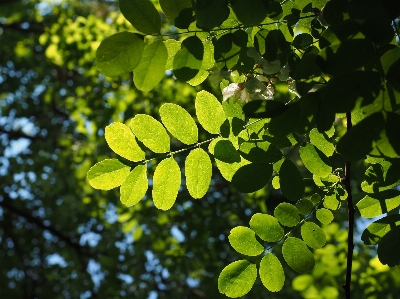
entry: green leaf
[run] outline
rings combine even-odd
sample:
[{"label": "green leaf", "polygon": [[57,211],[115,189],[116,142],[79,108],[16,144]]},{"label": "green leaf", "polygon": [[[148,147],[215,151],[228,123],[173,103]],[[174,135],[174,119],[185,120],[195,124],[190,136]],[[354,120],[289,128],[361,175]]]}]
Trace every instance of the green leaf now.
[{"label": "green leaf", "polygon": [[164,41],[164,43],[167,49],[168,54],[168,58],[165,66],[165,70],[172,70],[173,68],[173,61],[176,54],[180,49],[181,47],[181,42],[171,39],[167,39],[169,40]]},{"label": "green leaf", "polygon": [[176,138],[183,143],[188,145],[196,143],[198,140],[198,129],[196,123],[188,112],[180,106],[175,104],[170,103],[166,103],[160,107],[159,112],[162,122],[169,132]]},{"label": "green leaf", "polygon": [[280,203],[275,209],[274,211],[274,215],[282,225],[289,227],[293,227],[297,225],[300,220],[299,213],[296,207],[293,205],[289,203]]},{"label": "green leaf", "polygon": [[246,260],[240,260],[230,264],[223,269],[219,276],[218,281],[218,286],[219,292],[231,298],[237,298],[243,296],[249,292],[254,284],[257,277],[257,271],[256,264],[250,262]]},{"label": "green leaf", "polygon": [[295,75],[296,87],[297,90],[300,95],[305,96],[308,92],[320,79],[321,74],[321,70],[316,63],[316,59],[317,55],[313,53],[308,53],[302,57],[300,62],[297,66]]},{"label": "green leaf", "polygon": [[243,166],[238,169],[235,173],[232,178],[232,184],[236,187],[239,192],[247,193],[251,193],[257,191],[261,189],[270,181],[272,174],[272,164],[264,164],[252,163]]},{"label": "green leaf", "polygon": [[278,161],[282,158],[282,152],[270,143],[266,141],[250,141],[241,143],[239,149],[240,155],[250,162],[259,163],[274,163]]},{"label": "green leaf", "polygon": [[153,188],[152,193],[154,204],[158,209],[166,210],[170,209],[173,205],[176,199],[181,182],[181,172],[178,164],[172,157],[162,160],[158,165],[154,173],[153,180]]},{"label": "green leaf", "polygon": [[331,210],[335,210],[339,209],[341,204],[337,195],[335,191],[330,191],[325,195],[324,200],[324,206],[329,209]]},{"label": "green leaf", "polygon": [[139,140],[147,147],[152,151],[156,153],[164,153],[170,151],[170,138],[162,124],[149,115],[137,114],[130,122],[128,125]]},{"label": "green leaf", "polygon": [[202,41],[196,36],[191,36],[182,41],[181,48],[175,55],[173,63],[173,72],[176,78],[181,81],[188,81],[196,76],[201,69],[204,52],[204,47]]},{"label": "green leaf", "polygon": [[212,171],[212,166],[211,161],[208,154],[201,148],[198,148],[191,151],[187,157],[185,163],[185,167],[186,185],[190,194],[194,198],[202,198],[206,193],[209,187],[211,181]]},{"label": "green leaf", "polygon": [[361,187],[364,192],[371,193],[375,193],[390,189],[400,183],[400,159],[394,159],[390,161],[383,161],[380,163],[374,164],[367,169],[365,173],[365,181],[362,182]]},{"label": "green leaf", "polygon": [[327,224],[331,223],[334,218],[332,213],[330,210],[323,208],[316,210],[316,218],[323,224]]},{"label": "green leaf", "polygon": [[340,179],[341,178],[334,174],[329,174],[329,175],[325,177],[321,177],[314,175],[313,176],[313,180],[316,185],[322,190],[326,192],[330,190],[333,186],[335,184],[337,184]]},{"label": "green leaf", "polygon": [[121,185],[126,179],[130,172],[130,167],[125,165],[116,159],[106,159],[97,163],[88,170],[87,177],[89,183],[93,188],[103,190],[110,190]]},{"label": "green leaf", "polygon": [[217,98],[210,93],[206,91],[201,91],[197,93],[195,103],[196,115],[198,120],[205,130],[212,134],[216,134],[220,133],[220,128],[226,119],[225,114],[223,108],[221,104],[217,99]]},{"label": "green leaf", "polygon": [[383,236],[378,246],[378,250],[377,251],[379,260],[382,264],[386,264],[391,267],[396,266],[400,264],[400,255],[398,254],[400,251],[400,227],[396,227]]},{"label": "green leaf", "polygon": [[388,232],[397,227],[400,227],[400,215],[390,215],[380,219],[372,223],[366,228],[362,234],[361,239],[365,245],[374,245],[380,243],[382,237],[386,235]]},{"label": "green leaf", "polygon": [[296,35],[292,43],[293,46],[300,50],[304,50],[308,47],[312,45],[313,41],[313,37],[310,34],[306,33],[302,33],[297,35]]},{"label": "green leaf", "polygon": [[148,188],[148,182],[146,173],[147,171],[147,165],[138,165],[132,170],[126,179],[123,183],[120,188],[120,192],[121,196],[120,197],[121,203],[129,207],[134,205],[138,203],[145,195]]},{"label": "green leaf", "polygon": [[152,43],[147,45],[144,49],[142,57],[138,66],[134,70],[134,82],[136,87],[140,90],[144,91],[148,91],[154,88],[161,80],[164,76],[165,72],[165,67],[168,57],[168,52],[162,40],[157,40]]},{"label": "green leaf", "polygon": [[305,188],[304,181],[302,176],[300,172],[296,166],[292,161],[286,159],[281,166],[279,173],[281,191],[284,196],[290,200],[296,200],[300,199],[303,195]]},{"label": "green leaf", "polygon": [[[191,0],[160,0],[159,2],[162,9],[165,14],[170,22],[174,25],[178,27],[179,28],[186,29],[189,27],[179,27],[181,19],[185,19],[187,18],[191,19],[192,15],[192,5]],[[186,25],[189,26],[190,22]]]},{"label": "green leaf", "polygon": [[262,259],[260,263],[259,271],[259,275],[261,280],[263,284],[268,290],[272,292],[276,292],[280,291],[283,287],[285,279],[284,271],[280,262],[278,258],[272,254],[268,252]]},{"label": "green leaf", "polygon": [[300,214],[305,215],[309,214],[311,211],[313,207],[313,203],[311,200],[307,199],[301,199],[296,203],[296,207],[298,210]]},{"label": "green leaf", "polygon": [[311,144],[307,144],[299,149],[301,159],[303,162],[305,167],[312,173],[317,176],[321,177],[325,177],[329,175],[332,171],[329,160],[321,151],[316,148]]},{"label": "green leaf", "polygon": [[136,141],[135,137],[130,128],[124,124],[117,122],[105,127],[105,138],[110,148],[116,153],[122,157],[135,162],[139,161],[144,160],[145,154],[143,150],[139,146]]},{"label": "green leaf", "polygon": [[320,248],[324,246],[326,242],[326,237],[325,233],[319,226],[312,222],[306,222],[302,225],[301,230],[301,235],[305,243],[310,247],[316,249]]},{"label": "green leaf", "polygon": [[252,216],[249,224],[251,229],[263,240],[269,242],[276,242],[282,238],[284,233],[284,229],[281,226],[276,218],[270,215],[266,214],[257,213]]},{"label": "green leaf", "polygon": [[214,66],[215,62],[214,57],[214,48],[213,44],[211,40],[205,40],[203,43],[204,49],[204,53],[201,67],[199,73],[193,78],[188,81],[187,81],[190,85],[195,86],[199,85],[201,83],[205,80],[206,80],[210,73],[209,70],[210,69]]},{"label": "green leaf", "polygon": [[395,113],[387,112],[386,130],[386,134],[391,145],[396,152],[399,157],[400,155],[400,115]]},{"label": "green leaf", "polygon": [[290,267],[295,271],[299,273],[304,273],[309,271],[313,269],[315,264],[315,260],[313,255],[310,251],[305,243],[301,240],[293,237],[289,237],[284,243],[282,247],[282,253],[285,260]]},{"label": "green leaf", "polygon": [[257,25],[263,21],[267,16],[268,13],[267,8],[264,4],[262,0],[249,0],[245,1],[237,0],[230,0],[231,6],[237,18],[243,25],[248,26]]},{"label": "green leaf", "polygon": [[288,106],[283,103],[276,101],[257,100],[253,100],[253,101],[246,103],[243,107],[243,112],[247,117],[252,118],[270,118],[275,117],[281,115],[286,109],[287,111]]},{"label": "green leaf", "polygon": [[196,0],[194,3],[194,7],[196,22],[197,27],[206,31],[209,31],[215,27],[219,27],[222,23],[224,21],[228,18],[230,11],[228,7],[228,0],[218,0],[214,1],[202,0]]},{"label": "green leaf", "polygon": [[233,248],[238,252],[245,255],[251,256],[255,256],[259,255],[264,251],[264,247],[257,241],[254,231],[249,228],[243,226],[239,226],[232,229],[228,237],[230,243]]},{"label": "green leaf", "polygon": [[102,41],[96,52],[96,65],[100,72],[109,77],[115,77],[132,71],[139,63],[141,59],[144,47],[144,43],[138,34],[127,32],[120,32],[108,37]]},{"label": "green leaf", "polygon": [[386,190],[382,192],[374,194],[368,194],[361,200],[356,204],[358,210],[362,216],[368,218],[372,218],[388,212],[400,206],[400,191],[391,189],[393,190]]},{"label": "green leaf", "polygon": [[161,26],[161,20],[160,16],[158,12],[150,0],[119,0],[119,5],[121,12],[124,16],[132,25],[136,29],[141,32],[148,34],[156,34],[160,32]]},{"label": "green leaf", "polygon": [[295,104],[287,105],[288,109],[286,110],[280,115],[271,119],[268,128],[270,134],[277,137],[281,137],[285,136],[294,131],[297,122],[300,114],[300,108],[298,103],[293,103]]},{"label": "green leaf", "polygon": [[335,149],[334,145],[330,142],[328,141],[328,137],[326,133],[325,132],[321,133],[315,128],[310,132],[309,136],[311,144],[312,144],[317,148],[322,151],[325,155],[329,157],[333,155]]}]

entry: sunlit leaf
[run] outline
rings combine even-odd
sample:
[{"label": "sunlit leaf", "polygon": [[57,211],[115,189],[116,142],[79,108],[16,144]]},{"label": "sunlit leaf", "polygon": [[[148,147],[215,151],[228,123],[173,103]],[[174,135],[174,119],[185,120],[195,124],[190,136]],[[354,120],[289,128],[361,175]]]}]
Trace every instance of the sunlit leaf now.
[{"label": "sunlit leaf", "polygon": [[140,90],[144,91],[148,91],[154,88],[161,80],[164,76],[165,72],[165,67],[168,57],[168,52],[162,40],[157,40],[152,43],[147,45],[144,49],[142,57],[138,66],[134,70],[134,82],[136,87]]},{"label": "sunlit leaf", "polygon": [[145,195],[148,188],[148,182],[146,173],[147,171],[147,165],[137,165],[131,172],[123,183],[120,188],[120,192],[121,196],[120,197],[121,203],[127,206],[132,206],[139,202]]},{"label": "sunlit leaf", "polygon": [[218,288],[221,293],[231,298],[237,298],[243,296],[249,292],[254,284],[257,277],[257,270],[256,265],[246,260],[240,260],[230,264],[223,269],[219,276],[218,281]]},{"label": "sunlit leaf", "polygon": [[220,128],[226,119],[224,111],[220,102],[216,98],[215,96],[210,93],[206,91],[201,91],[197,93],[195,103],[196,115],[200,123],[206,131],[213,134],[217,134],[220,132]]},{"label": "sunlit leaf", "polygon": [[105,75],[111,77],[115,77],[132,71],[139,63],[141,59],[144,47],[144,43],[138,34],[127,32],[119,32],[103,40],[96,52],[96,64],[98,69]]},{"label": "sunlit leaf", "polygon": [[282,247],[282,253],[285,260],[290,267],[295,271],[299,273],[304,273],[309,271],[313,269],[315,264],[315,260],[313,255],[308,248],[305,242],[297,238],[291,237],[286,239]]},{"label": "sunlit leaf", "polygon": [[[182,23],[186,23],[188,27],[190,23],[190,19],[191,19],[192,15],[192,4],[190,0],[160,0],[160,6],[170,22],[179,28],[180,28],[184,29],[189,28],[185,26],[181,27]],[[182,19],[186,19],[188,17],[189,21],[185,22],[182,22]]]},{"label": "sunlit leaf", "polygon": [[201,148],[198,148],[191,151],[187,157],[185,163],[185,167],[186,185],[190,194],[194,198],[202,198],[206,193],[209,187],[211,180],[212,170],[212,166],[211,161],[208,154]]},{"label": "sunlit leaf", "polygon": [[315,127],[312,131],[311,129],[309,136],[311,144],[312,144],[321,151],[327,156],[329,157],[333,155],[335,149],[334,145],[330,142],[328,140],[328,136],[324,133],[320,133]]},{"label": "sunlit leaf", "polygon": [[384,235],[385,235],[395,227],[400,227],[400,215],[389,215],[378,220],[372,223],[366,228],[362,234],[361,239],[366,245],[374,245],[379,243]]},{"label": "sunlit leaf", "polygon": [[123,157],[131,161],[140,161],[145,158],[145,154],[142,150],[137,143],[134,135],[129,127],[124,124],[117,122],[115,122],[105,128],[105,138],[109,146],[114,152]]},{"label": "sunlit leaf", "polygon": [[289,203],[281,203],[275,208],[274,213],[274,215],[282,225],[289,227],[292,227],[297,225],[300,220],[299,213],[296,207]]},{"label": "sunlit leaf", "polygon": [[331,223],[334,218],[332,213],[330,210],[323,208],[316,210],[316,218],[323,224],[327,224]]},{"label": "sunlit leaf", "polygon": [[156,153],[164,153],[170,151],[170,138],[162,124],[149,115],[137,114],[128,124],[128,125],[139,140],[147,147],[152,151]]},{"label": "sunlit leaf", "polygon": [[169,39],[165,41],[164,42],[164,43],[167,49],[168,57],[165,67],[165,70],[172,70],[173,68],[173,61],[176,53],[180,50],[181,46],[181,42],[177,41],[173,39]]},{"label": "sunlit leaf", "polygon": [[311,144],[307,144],[301,147],[299,151],[302,162],[303,161],[304,165],[309,171],[317,176],[321,177],[325,177],[329,175],[332,171],[329,160],[321,151],[316,148]]},{"label": "sunlit leaf", "polygon": [[124,16],[132,25],[136,29],[141,32],[148,34],[156,34],[160,32],[161,26],[161,20],[160,16],[158,12],[150,0],[119,0],[119,5],[121,12]]},{"label": "sunlit leaf", "polygon": [[152,193],[154,204],[158,209],[166,210],[170,209],[173,205],[176,199],[181,182],[181,172],[178,163],[172,158],[167,158],[160,162],[157,167],[154,173],[153,180],[153,188]]},{"label": "sunlit leaf", "polygon": [[181,48],[175,55],[173,63],[173,72],[177,79],[181,81],[187,81],[195,77],[200,70],[201,69],[204,52],[204,48],[203,44],[200,39],[196,36],[191,36],[184,40],[181,44]]},{"label": "sunlit leaf", "polygon": [[257,213],[252,216],[249,224],[251,229],[263,240],[269,242],[276,242],[282,238],[284,233],[284,230],[276,218],[270,215],[266,214]]},{"label": "sunlit leaf", "polygon": [[285,279],[284,271],[280,262],[278,258],[269,252],[268,254],[263,257],[260,263],[259,271],[259,275],[261,280],[263,284],[268,290],[272,292],[276,292],[280,291],[283,287]]},{"label": "sunlit leaf", "polygon": [[368,194],[360,201],[356,205],[358,210],[362,216],[368,218],[372,218],[388,212],[396,208],[400,205],[400,191],[391,189],[393,190],[386,190],[382,192],[373,194]]},{"label": "sunlit leaf", "polygon": [[364,192],[371,193],[375,193],[390,189],[400,183],[400,160],[394,159],[390,161],[384,161],[372,165],[366,170],[365,175],[365,181],[362,182],[361,187]]},{"label": "sunlit leaf", "polygon": [[160,107],[159,112],[162,122],[169,132],[176,138],[183,143],[189,145],[198,142],[198,129],[196,123],[188,112],[180,106],[175,104],[170,103],[166,103]]},{"label": "sunlit leaf", "polygon": [[88,170],[87,177],[89,183],[93,188],[103,190],[109,190],[119,186],[125,181],[130,172],[130,167],[122,163],[116,159],[106,159],[97,163]]},{"label": "sunlit leaf", "polygon": [[316,249],[320,248],[324,246],[326,242],[326,237],[325,233],[319,226],[312,222],[305,222],[301,227],[301,235],[305,243],[310,247]]},{"label": "sunlit leaf", "polygon": [[258,242],[255,236],[255,232],[251,229],[243,226],[237,226],[230,231],[228,238],[231,245],[236,251],[242,254],[250,256],[255,256],[260,255],[264,251],[264,247]]}]

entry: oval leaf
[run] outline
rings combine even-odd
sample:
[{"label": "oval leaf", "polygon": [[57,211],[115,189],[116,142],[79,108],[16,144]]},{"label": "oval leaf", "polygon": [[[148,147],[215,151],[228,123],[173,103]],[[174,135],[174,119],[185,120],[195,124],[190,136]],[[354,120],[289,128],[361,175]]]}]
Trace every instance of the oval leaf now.
[{"label": "oval leaf", "polygon": [[317,176],[321,177],[325,177],[329,175],[332,171],[329,160],[321,151],[316,148],[311,144],[307,144],[299,149],[300,155],[302,162],[303,160],[304,165],[309,171]]},{"label": "oval leaf", "polygon": [[153,188],[152,193],[154,204],[158,209],[166,210],[170,209],[173,205],[176,199],[181,182],[181,172],[178,163],[172,158],[167,158],[160,162],[156,169],[154,173],[153,180]]},{"label": "oval leaf", "polygon": [[152,151],[156,153],[164,153],[170,151],[170,138],[162,124],[149,115],[138,114],[130,121],[129,126],[138,139],[147,147]]},{"label": "oval leaf", "polygon": [[260,263],[259,271],[259,275],[261,280],[263,284],[268,290],[272,292],[276,292],[280,291],[283,287],[285,279],[284,271],[280,262],[278,258],[269,252],[268,254],[264,256]]},{"label": "oval leaf", "polygon": [[[159,2],[162,9],[168,19],[171,23],[179,28],[183,28],[178,26],[180,23],[180,19],[185,18],[186,14],[190,13],[189,18],[190,19],[191,19],[192,13],[192,5],[191,0],[160,0]],[[185,29],[188,27],[184,28]]]},{"label": "oval leaf", "polygon": [[134,69],[134,77],[133,77],[135,86],[140,90],[144,91],[148,91],[154,88],[161,80],[164,76],[165,72],[165,67],[168,57],[168,52],[166,47],[162,40],[159,40],[147,45],[144,49],[139,65]]},{"label": "oval leaf", "polygon": [[313,128],[315,129],[312,129],[309,135],[310,141],[315,147],[322,151],[325,155],[329,157],[333,155],[335,149],[334,145],[330,142],[328,141],[328,137],[329,138],[325,132],[321,133],[317,130],[319,129]]},{"label": "oval leaf", "polygon": [[257,270],[256,265],[246,260],[240,260],[230,264],[223,269],[219,276],[218,281],[218,286],[219,292],[231,298],[237,298],[242,296],[248,293],[251,289],[257,277]]},{"label": "oval leaf", "polygon": [[316,210],[316,218],[323,224],[327,224],[331,223],[334,218],[334,217],[331,211],[327,209],[323,208]]},{"label": "oval leaf", "polygon": [[284,243],[282,247],[282,253],[285,260],[290,267],[295,271],[299,273],[304,273],[309,271],[313,269],[315,264],[315,260],[313,255],[305,243],[301,240],[293,237],[289,237]]},{"label": "oval leaf", "polygon": [[281,203],[275,208],[274,212],[274,216],[278,219],[279,222],[285,226],[290,227],[296,226],[300,220],[299,213],[296,207],[289,203]]},{"label": "oval leaf", "polygon": [[302,225],[301,230],[301,235],[305,243],[310,247],[316,249],[320,248],[324,246],[326,242],[326,237],[325,233],[319,226],[314,223],[310,222],[306,222]]},{"label": "oval leaf", "polygon": [[98,163],[97,163],[88,170],[87,177],[89,183],[93,188],[103,190],[110,190],[121,185],[126,179],[130,172],[130,167],[125,165],[116,159],[106,159]]},{"label": "oval leaf", "polygon": [[148,34],[156,34],[160,32],[161,26],[161,20],[160,16],[158,12],[150,0],[119,0],[119,5],[121,12],[124,16],[132,25],[136,29],[141,32]]},{"label": "oval leaf", "polygon": [[204,48],[203,44],[200,39],[196,36],[191,36],[183,40],[181,44],[181,48],[176,54],[174,58],[173,65],[173,72],[176,78],[181,81],[188,81],[196,76],[199,71],[200,71],[204,54]]},{"label": "oval leaf", "polygon": [[212,171],[212,166],[210,158],[208,154],[201,148],[198,148],[191,151],[187,157],[185,163],[185,167],[186,185],[190,194],[194,198],[202,198],[206,193],[209,187],[211,181]]},{"label": "oval leaf", "polygon": [[250,221],[250,228],[263,240],[269,242],[276,242],[282,238],[284,234],[284,230],[276,218],[270,215],[258,213],[253,215]]},{"label": "oval leaf", "polygon": [[122,157],[134,162],[143,160],[145,158],[145,154],[143,150],[139,146],[136,141],[135,137],[130,128],[123,123],[115,122],[105,128],[105,138],[110,148],[116,153]]},{"label": "oval leaf", "polygon": [[373,194],[368,194],[361,200],[356,204],[357,208],[362,216],[368,218],[372,218],[388,212],[396,208],[400,205],[400,191],[391,189],[392,190],[387,190],[379,193]]},{"label": "oval leaf", "polygon": [[392,230],[382,237],[378,246],[378,250],[377,251],[379,260],[382,264],[386,264],[391,267],[396,266],[400,264],[400,255],[398,254],[400,251],[400,225]]},{"label": "oval leaf", "polygon": [[272,164],[259,164],[251,163],[253,164],[248,164],[241,167],[236,171],[232,178],[232,184],[236,187],[239,192],[248,193],[254,192],[259,190],[265,186],[270,180],[272,175]]},{"label": "oval leaf", "polygon": [[128,176],[122,185],[121,184],[120,190],[121,198],[120,196],[121,203],[127,206],[132,206],[138,203],[145,195],[148,188],[148,182],[146,173],[147,169],[147,165],[139,165],[134,168]]},{"label": "oval leaf", "polygon": [[212,134],[216,134],[220,133],[220,128],[226,119],[225,113],[221,104],[217,99],[217,98],[210,93],[206,91],[200,91],[196,97],[195,103],[196,115],[198,120],[205,130]]},{"label": "oval leaf", "polygon": [[102,41],[96,52],[96,65],[100,72],[109,77],[115,77],[132,71],[139,63],[141,59],[144,47],[144,43],[142,39],[139,38],[137,34],[126,32],[120,32],[108,37]]},{"label": "oval leaf", "polygon": [[303,195],[305,187],[303,178],[300,172],[296,166],[291,160],[285,159],[279,171],[280,188],[283,195],[290,200],[296,200],[300,199]]},{"label": "oval leaf", "polygon": [[232,229],[228,238],[231,245],[236,251],[242,254],[251,256],[255,256],[260,255],[264,251],[264,247],[258,242],[255,236],[255,232],[249,228],[241,226],[239,226]]},{"label": "oval leaf", "polygon": [[196,123],[187,111],[178,105],[170,103],[162,105],[159,111],[161,118],[162,122],[169,132],[176,138],[183,143],[189,145],[198,142],[198,129]]}]

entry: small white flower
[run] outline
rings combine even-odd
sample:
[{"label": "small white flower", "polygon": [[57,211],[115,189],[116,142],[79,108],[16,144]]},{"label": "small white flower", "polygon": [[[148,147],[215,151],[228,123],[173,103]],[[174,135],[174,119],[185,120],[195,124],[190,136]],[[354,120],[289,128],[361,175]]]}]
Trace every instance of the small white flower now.
[{"label": "small white flower", "polygon": [[225,102],[228,98],[233,97],[233,100],[236,104],[236,102],[239,98],[241,102],[248,102],[249,98],[247,91],[242,83],[236,84],[238,83],[231,83],[226,87],[222,90],[223,100]]},{"label": "small white flower", "polygon": [[289,91],[295,94],[300,98],[301,96],[297,91],[296,87],[296,83],[295,80],[287,80]]}]

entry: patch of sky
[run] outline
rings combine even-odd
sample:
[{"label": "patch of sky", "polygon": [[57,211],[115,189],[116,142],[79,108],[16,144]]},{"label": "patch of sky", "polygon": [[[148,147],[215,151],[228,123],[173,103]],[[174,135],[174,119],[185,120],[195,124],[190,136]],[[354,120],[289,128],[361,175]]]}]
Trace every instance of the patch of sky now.
[{"label": "patch of sky", "polygon": [[61,267],[61,268],[65,268],[68,265],[64,258],[57,253],[53,253],[55,254],[48,255],[45,259],[45,263],[50,266],[57,265]]},{"label": "patch of sky", "polygon": [[158,297],[158,295],[156,291],[151,291],[150,290],[149,295],[147,299],[157,299]]},{"label": "patch of sky", "polygon": [[131,275],[120,273],[118,275],[117,273],[117,278],[123,281],[127,284],[129,284],[133,283],[134,279]]},{"label": "patch of sky", "polygon": [[200,284],[198,279],[190,278],[190,277],[186,279],[186,282],[189,287],[194,288],[198,287],[199,285]]},{"label": "patch of sky", "polygon": [[101,271],[101,267],[100,263],[92,259],[90,259],[87,268],[87,272],[91,275],[92,281],[97,289],[100,285],[101,280],[103,280],[105,276],[104,277],[104,273]]},{"label": "patch of sky", "polygon": [[177,226],[176,227],[175,225],[171,227],[170,232],[172,236],[176,238],[179,243],[180,243],[184,242],[185,238],[185,237],[181,230],[179,230]]},{"label": "patch of sky", "polygon": [[83,234],[82,234],[80,239],[79,242],[80,245],[83,246],[86,244],[87,244],[91,247],[95,247],[101,239],[101,235],[93,232],[87,232]]}]

